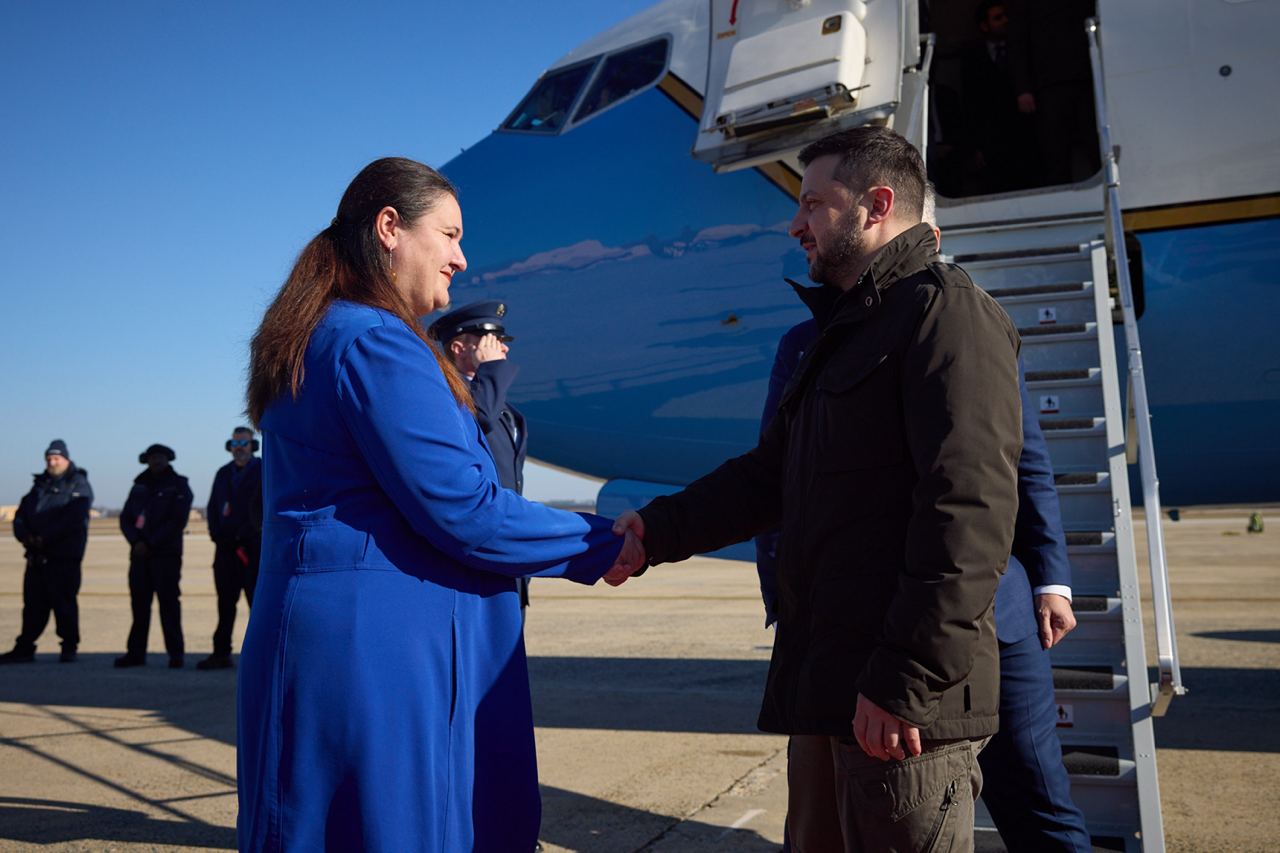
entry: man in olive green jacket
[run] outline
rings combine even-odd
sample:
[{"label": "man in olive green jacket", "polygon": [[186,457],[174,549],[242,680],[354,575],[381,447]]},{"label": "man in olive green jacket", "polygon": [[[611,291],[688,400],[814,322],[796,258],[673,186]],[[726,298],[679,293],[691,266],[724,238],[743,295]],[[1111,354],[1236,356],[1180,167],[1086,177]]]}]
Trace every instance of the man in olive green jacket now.
[{"label": "man in olive green jacket", "polygon": [[993,618],[993,596],[1010,553],[1017,505],[1017,470],[1022,431],[1017,366],[1018,336],[1004,311],[959,268],[939,261],[932,229],[920,223],[926,175],[917,150],[890,129],[863,127],[817,141],[800,153],[805,172],[792,232],[808,255],[811,279],[825,287],[801,290],[823,329],[783,395],[779,413],[754,450],[728,462],[682,491],[620,518],[616,526],[642,534],[650,564],[685,559],[778,526],[785,544],[778,570],[778,629],[759,724],[763,730],[791,734],[789,832],[795,850],[971,849],[973,804],[982,783],[976,753],[997,728],[999,662]]}]

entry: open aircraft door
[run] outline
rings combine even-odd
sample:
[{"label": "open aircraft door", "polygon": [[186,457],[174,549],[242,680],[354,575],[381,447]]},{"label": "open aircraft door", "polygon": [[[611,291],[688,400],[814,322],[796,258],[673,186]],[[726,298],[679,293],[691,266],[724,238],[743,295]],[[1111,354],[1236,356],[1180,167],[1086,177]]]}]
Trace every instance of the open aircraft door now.
[{"label": "open aircraft door", "polygon": [[895,125],[895,116],[903,115],[896,128],[923,149],[923,108],[928,67],[922,67],[916,0],[711,0],[710,50],[703,112],[692,156],[712,164],[717,171],[729,171],[777,160],[813,140],[840,129],[871,123]]}]

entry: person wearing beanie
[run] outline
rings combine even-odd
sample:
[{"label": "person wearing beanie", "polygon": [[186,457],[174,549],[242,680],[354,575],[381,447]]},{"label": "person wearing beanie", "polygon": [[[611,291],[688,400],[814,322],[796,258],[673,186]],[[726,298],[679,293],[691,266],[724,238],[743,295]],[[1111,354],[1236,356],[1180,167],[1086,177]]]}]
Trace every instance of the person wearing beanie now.
[{"label": "person wearing beanie", "polygon": [[87,541],[89,512],[94,498],[85,469],[79,468],[71,461],[66,443],[56,438],[45,451],[45,471],[35,475],[32,488],[22,500],[13,523],[14,536],[23,544],[27,556],[23,587],[22,629],[11,651],[0,656],[0,664],[32,662],[36,651],[36,641],[47,625],[51,611],[55,619],[56,633],[62,643],[60,662],[75,662],[79,638],[77,595],[81,581],[81,564]]},{"label": "person wearing beanie", "polygon": [[193,495],[186,478],[176,473],[170,464],[177,457],[173,449],[155,443],[139,455],[139,463],[148,466],[135,480],[120,516],[121,531],[130,545],[129,585],[133,619],[125,654],[114,661],[117,668],[145,665],[153,596],[159,603],[160,619],[170,668],[181,668],[184,663],[184,643],[181,626],[179,591],[184,533],[193,501]]}]

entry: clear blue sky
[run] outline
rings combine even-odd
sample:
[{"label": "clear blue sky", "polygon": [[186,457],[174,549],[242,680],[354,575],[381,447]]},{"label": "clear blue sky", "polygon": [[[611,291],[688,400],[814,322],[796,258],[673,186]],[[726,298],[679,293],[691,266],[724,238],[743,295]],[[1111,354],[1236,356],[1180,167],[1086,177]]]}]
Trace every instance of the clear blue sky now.
[{"label": "clear blue sky", "polygon": [[[5,365],[0,375],[0,505],[18,502],[51,437],[65,438],[75,461],[88,469],[101,506],[121,506],[144,446],[157,440],[172,446],[201,503],[217,466],[228,460],[221,444],[241,417],[248,338],[302,245],[329,220],[348,181],[368,160],[398,154],[438,166],[497,127],[544,68],[582,41],[651,4],[651,0],[456,3],[427,0],[370,4],[72,0],[68,3],[9,2],[0,36],[0,87],[4,108],[0,163],[0,331]],[[545,470],[528,472],[527,494],[536,499],[595,496],[593,488]]]}]

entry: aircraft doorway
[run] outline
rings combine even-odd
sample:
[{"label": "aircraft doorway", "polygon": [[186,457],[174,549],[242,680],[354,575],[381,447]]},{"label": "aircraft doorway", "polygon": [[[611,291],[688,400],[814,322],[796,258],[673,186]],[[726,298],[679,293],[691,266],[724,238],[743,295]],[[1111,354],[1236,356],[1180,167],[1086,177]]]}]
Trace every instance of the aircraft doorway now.
[{"label": "aircraft doorway", "polygon": [[921,0],[921,31],[933,31],[938,39],[930,76],[931,95],[928,161],[930,177],[943,197],[960,198],[1015,192],[1077,183],[1095,176],[1100,167],[1085,19],[1096,14],[1093,0]]}]

